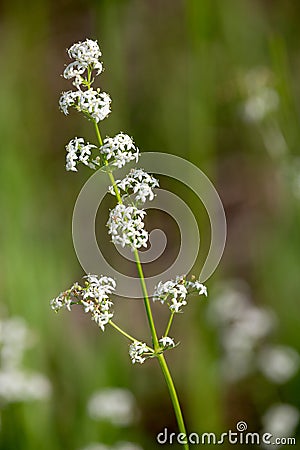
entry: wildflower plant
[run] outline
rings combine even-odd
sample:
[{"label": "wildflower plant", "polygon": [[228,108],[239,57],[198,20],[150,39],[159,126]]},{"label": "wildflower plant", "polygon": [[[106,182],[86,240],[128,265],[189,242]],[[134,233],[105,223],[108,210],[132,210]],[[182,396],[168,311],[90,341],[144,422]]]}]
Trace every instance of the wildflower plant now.
[{"label": "wildflower plant", "polygon": [[[153,301],[157,301],[169,308],[170,316],[163,336],[159,338],[154,322],[149,295],[139,254],[139,249],[147,247],[149,236],[144,223],[146,212],[143,206],[146,200],[154,200],[156,188],[160,186],[158,180],[143,170],[137,168],[133,169],[121,180],[116,180],[112,172],[132,161],[139,162],[140,151],[130,136],[122,132],[102,140],[99,123],[111,113],[111,100],[109,95],[98,88],[94,88],[95,78],[102,73],[103,65],[100,59],[102,55],[97,42],[87,38],[85,41],[73,44],[67,51],[71,61],[64,71],[64,78],[73,80],[74,89],[62,93],[59,102],[60,109],[66,116],[72,108],[83,114],[94,127],[97,140],[95,144],[90,144],[81,137],[74,137],[66,146],[66,170],[76,172],[80,163],[93,170],[102,169],[107,173],[111,184],[107,190],[116,198],[117,204],[110,212],[107,227],[113,244],[130,248],[133,253],[140,282],[146,313],[151,334],[151,345],[140,340],[125,331],[112,320],[114,315],[112,298],[116,288],[116,281],[109,276],[88,274],[84,278],[84,286],[76,283],[51,301],[51,308],[56,312],[62,309],[71,310],[73,305],[81,305],[85,313],[89,313],[92,319],[103,332],[110,325],[130,341],[129,355],[133,364],[141,364],[150,358],[157,358],[168,387],[180,432],[186,434],[185,426],[174,383],[163,353],[176,347],[175,340],[169,334],[174,316],[183,312],[190,294],[194,294],[207,296],[207,288],[199,281],[193,278],[189,280],[185,275],[179,276],[174,280],[158,283],[152,296]],[[183,446],[188,450],[188,443]]]}]

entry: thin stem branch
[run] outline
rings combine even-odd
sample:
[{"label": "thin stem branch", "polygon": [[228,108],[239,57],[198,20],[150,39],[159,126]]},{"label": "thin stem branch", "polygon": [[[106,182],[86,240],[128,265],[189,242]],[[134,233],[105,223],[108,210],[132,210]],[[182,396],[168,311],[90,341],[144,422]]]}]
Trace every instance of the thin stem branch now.
[{"label": "thin stem branch", "polygon": [[[111,320],[110,319],[109,324],[124,336],[128,339],[134,342],[139,340],[128,334],[128,333],[123,330]],[[150,351],[153,352],[155,351],[151,348],[152,347],[147,346]]]},{"label": "thin stem branch", "polygon": [[170,330],[173,320],[174,316],[175,313],[173,312],[172,311],[167,325],[164,335],[164,336],[168,336],[168,334]]}]

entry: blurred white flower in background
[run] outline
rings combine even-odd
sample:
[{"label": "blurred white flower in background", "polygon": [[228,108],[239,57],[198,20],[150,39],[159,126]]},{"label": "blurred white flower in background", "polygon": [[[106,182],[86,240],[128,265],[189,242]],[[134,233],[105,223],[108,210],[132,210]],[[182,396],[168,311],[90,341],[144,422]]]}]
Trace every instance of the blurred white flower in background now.
[{"label": "blurred white flower in background", "polygon": [[220,367],[221,371],[225,378],[226,382],[235,382],[245,377],[254,372],[255,368],[253,361],[252,354],[244,351],[238,351],[234,352],[230,352],[226,354],[221,358],[220,363]]},{"label": "blurred white flower in background", "polygon": [[91,396],[88,402],[87,408],[89,416],[95,420],[106,420],[116,426],[126,427],[136,422],[138,416],[138,412],[135,399],[133,395],[129,390],[121,388],[107,388],[96,392]]},{"label": "blurred white flower in background", "polygon": [[81,450],[109,450],[112,448],[108,446],[100,443],[91,443],[86,446],[80,449]]},{"label": "blurred white flower in background", "polygon": [[51,385],[47,378],[42,374],[31,372],[26,372],[23,370],[14,369],[12,370],[0,370],[0,400],[1,400],[7,403],[18,402],[22,402],[47,399],[51,392]]},{"label": "blurred white flower in background", "polygon": [[245,120],[253,122],[261,122],[269,115],[278,109],[280,100],[278,93],[274,87],[273,74],[267,67],[257,67],[243,74],[239,77],[239,81],[242,93],[245,98],[243,106],[243,115]]},{"label": "blurred white flower in background", "polygon": [[240,286],[236,286],[237,282],[233,282],[235,287],[230,285],[226,286],[222,286],[220,290],[223,294],[215,296],[208,305],[208,316],[211,322],[216,325],[226,325],[226,323],[229,323],[242,316],[244,312],[247,308],[249,303],[248,295],[244,291],[244,285]]},{"label": "blurred white flower in background", "polygon": [[92,443],[88,445],[81,449],[79,450],[143,450],[140,446],[134,443],[123,441],[125,442],[119,442],[112,446],[108,446],[101,443]]},{"label": "blurred white flower in background", "polygon": [[23,319],[18,317],[15,317],[0,321],[0,399],[1,403],[23,402],[35,400],[42,400],[48,398],[51,392],[51,386],[49,380],[43,375],[37,372],[29,371],[22,366],[22,361],[25,350],[33,343],[33,336]]},{"label": "blurred white flower in background", "polygon": [[294,349],[286,346],[273,346],[264,348],[259,352],[258,363],[259,367],[263,374],[271,381],[275,383],[281,384],[286,382],[295,375],[299,368],[299,364],[300,360],[299,355]]},{"label": "blurred white flower in background", "polygon": [[300,415],[298,410],[294,406],[287,404],[282,403],[273,405],[267,410],[262,419],[263,427],[263,432],[267,433],[271,433],[275,437],[289,437],[293,435],[297,426],[299,422]]},{"label": "blurred white flower in background", "polygon": [[292,149],[293,142],[284,129],[280,120],[280,93],[276,85],[276,76],[269,67],[256,67],[249,71],[239,73],[237,79],[242,99],[241,114],[244,119],[249,122],[255,123],[261,135],[265,147],[270,156],[274,159],[277,164],[277,173],[281,179],[283,189],[288,188],[292,193],[296,199],[300,199],[300,159]]},{"label": "blurred white flower in background", "polygon": [[[221,286],[219,295],[212,295],[211,301],[208,305],[208,315],[209,319],[219,332],[220,343],[223,352],[220,361],[220,367],[223,375],[227,381],[233,383],[245,378],[258,370],[262,373],[267,380],[277,384],[283,384],[296,374],[300,365],[300,357],[297,351],[291,347],[280,345],[273,345],[268,342],[275,328],[277,321],[273,311],[252,304],[249,288],[243,281],[233,280]],[[275,404],[268,409],[262,418],[263,429],[262,433],[271,433],[274,437],[291,437],[294,433],[300,417],[299,410],[290,404]],[[270,447],[266,444],[265,448]]]},{"label": "blurred white flower in background", "polygon": [[33,340],[33,336],[30,332],[24,320],[19,317],[14,317],[9,319],[0,321],[0,349],[1,369],[9,369],[17,367],[21,364],[24,352],[31,344]]},{"label": "blurred white flower in background", "polygon": [[297,200],[299,200],[300,198],[300,157],[292,157],[282,165],[282,174],[284,181],[291,190],[292,193]]},{"label": "blurred white flower in background", "polygon": [[208,314],[209,318],[219,331],[221,344],[224,352],[221,361],[221,369],[225,377],[228,381],[233,382],[243,378],[253,372],[256,368],[257,350],[274,329],[276,324],[276,319],[274,314],[271,310],[253,305],[246,285],[239,281],[234,281],[231,285],[225,286],[221,289],[222,294],[214,297],[209,304],[208,309]]},{"label": "blurred white flower in background", "polygon": [[120,442],[113,446],[113,450],[142,450],[142,448],[138,445],[134,443],[128,442]]},{"label": "blurred white flower in background", "polygon": [[260,121],[264,119],[268,114],[274,111],[278,108],[279,104],[279,97],[277,93],[274,89],[267,87],[262,87],[256,94],[248,98],[244,106],[244,115],[247,120],[254,121]]},{"label": "blurred white flower in background", "polygon": [[288,145],[286,140],[278,124],[272,121],[272,123],[265,124],[262,130],[262,137],[266,148],[269,154],[274,158],[282,157],[287,153],[288,149]]}]

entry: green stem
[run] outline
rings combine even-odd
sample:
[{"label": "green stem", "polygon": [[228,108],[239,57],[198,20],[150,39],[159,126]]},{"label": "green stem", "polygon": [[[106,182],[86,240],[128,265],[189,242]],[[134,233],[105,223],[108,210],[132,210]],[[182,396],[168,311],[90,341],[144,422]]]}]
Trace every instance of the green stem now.
[{"label": "green stem", "polygon": [[[143,294],[145,307],[148,320],[152,336],[152,339],[155,351],[159,350],[159,344],[152,313],[149,298],[145,281],[142,267],[137,249],[134,249],[134,253],[142,290]],[[118,188],[115,181],[113,174],[109,170],[108,174],[113,187],[115,192],[118,203],[122,204],[122,199]],[[103,143],[98,125],[94,120],[94,124],[98,141],[101,147]]]},{"label": "green stem", "polygon": [[91,70],[89,66],[88,68],[88,78],[87,83],[89,90],[91,86]]},{"label": "green stem", "polygon": [[171,314],[168,322],[167,327],[165,331],[164,336],[168,336],[168,334],[170,330],[173,320],[174,316],[174,312],[171,312]]},{"label": "green stem", "polygon": [[165,378],[174,410],[178,425],[179,431],[185,435],[185,442],[183,445],[186,450],[190,449],[189,448],[186,430],[177,394],[173,380],[163,354],[158,354],[157,356],[160,366]]},{"label": "green stem", "polygon": [[[142,267],[138,251],[134,248],[134,253],[142,290],[144,299],[144,303],[148,321],[151,332],[154,349],[167,384],[174,410],[180,432],[186,434],[185,426],[176,390],[169,370],[163,354],[159,353],[160,349],[156,330],[153,318],[149,297]],[[108,171],[109,177],[116,195],[117,200],[119,204],[123,204],[121,196],[113,175],[111,171]],[[99,145],[102,147],[103,143],[98,125],[95,120],[94,123],[95,129]],[[122,330],[110,320],[111,325],[125,336],[131,340],[134,339]],[[172,322],[171,317],[167,328],[168,332]],[[182,445],[184,445],[185,450],[189,449],[188,443]],[[107,160],[105,165],[108,165]],[[154,350],[148,348],[152,351]]]},{"label": "green stem", "polygon": [[[113,187],[114,191],[115,192],[118,203],[121,204],[123,203],[122,200],[119,189],[118,188],[115,181],[113,174],[109,171],[108,174]],[[106,160],[106,164],[108,164],[107,162]]]},{"label": "green stem", "polygon": [[[119,190],[116,185],[114,177],[111,171],[108,171],[108,175],[111,183],[115,192],[118,203],[122,204],[122,201],[121,196]],[[103,144],[103,141],[101,135],[99,127],[96,121],[93,121],[98,141],[100,146],[104,145]],[[105,161],[105,165],[108,165],[108,163],[106,159]]]},{"label": "green stem", "polygon": [[92,121],[94,122],[94,125],[98,141],[100,146],[104,145],[103,144],[102,138],[100,132],[98,125],[96,121]]},{"label": "green stem", "polygon": [[143,294],[145,307],[148,320],[152,336],[152,339],[155,351],[159,350],[159,346],[157,334],[153,318],[150,302],[146,285],[143,271],[139,256],[137,249],[134,249],[134,253],[140,281]]}]

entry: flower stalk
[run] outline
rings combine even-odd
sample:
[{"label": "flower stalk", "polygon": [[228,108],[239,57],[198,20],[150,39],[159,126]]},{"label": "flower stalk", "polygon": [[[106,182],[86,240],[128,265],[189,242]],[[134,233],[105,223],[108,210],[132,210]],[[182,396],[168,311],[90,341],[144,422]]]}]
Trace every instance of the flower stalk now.
[{"label": "flower stalk", "polygon": [[[130,341],[129,352],[132,363],[144,363],[147,358],[157,358],[166,382],[180,432],[186,436],[186,429],[175,386],[163,353],[177,346],[169,334],[175,315],[182,312],[182,308],[186,305],[188,294],[195,293],[207,296],[207,288],[197,280],[190,281],[183,275],[157,285],[152,299],[166,305],[171,313],[163,337],[159,340],[151,307],[149,295],[139,253],[140,247],[147,247],[149,235],[145,229],[143,220],[146,213],[142,206],[147,198],[151,201],[155,197],[154,189],[160,185],[157,179],[140,169],[132,169],[123,180],[115,180],[112,170],[122,167],[130,161],[138,162],[139,151],[131,137],[122,132],[113,137],[102,139],[99,122],[105,119],[110,112],[111,99],[108,94],[92,87],[95,76],[102,72],[101,52],[97,42],[87,39],[86,41],[73,44],[68,51],[70,58],[74,60],[65,68],[63,76],[67,79],[74,79],[73,84],[77,90],[62,93],[59,102],[60,108],[65,115],[70,114],[68,109],[72,107],[93,123],[97,139],[97,145],[87,143],[83,138],[74,138],[66,145],[66,170],[77,173],[77,165],[81,163],[93,170],[105,166],[111,185],[108,191],[116,197],[117,204],[110,212],[107,226],[113,244],[130,247],[134,255],[144,301],[145,310],[152,340],[152,347],[138,340],[124,330],[112,320],[114,313],[111,297],[116,289],[116,281],[109,277],[89,274],[85,276],[85,285],[81,286],[77,283],[51,301],[51,308],[56,311],[63,308],[70,311],[73,305],[81,305],[85,313],[89,313],[103,332],[108,324]],[[187,440],[183,445],[185,450],[189,448]]]}]

